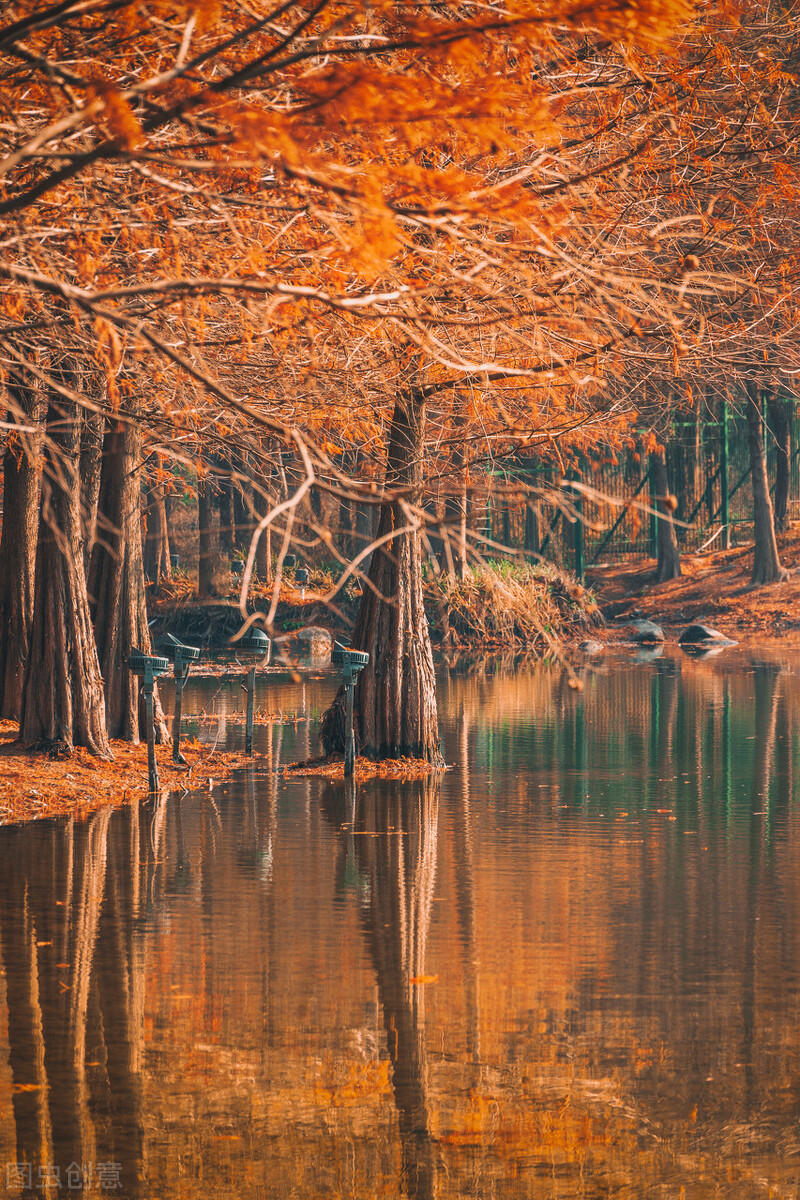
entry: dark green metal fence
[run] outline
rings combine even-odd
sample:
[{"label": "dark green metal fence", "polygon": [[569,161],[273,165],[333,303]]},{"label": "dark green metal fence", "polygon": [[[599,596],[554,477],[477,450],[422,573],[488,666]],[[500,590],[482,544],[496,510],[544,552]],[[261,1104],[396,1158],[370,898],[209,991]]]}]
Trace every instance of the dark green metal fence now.
[{"label": "dark green metal fence", "polygon": [[[656,527],[649,456],[640,443],[634,449],[578,457],[564,484],[561,471],[535,460],[514,460],[491,473],[485,518],[479,531],[495,544],[527,557],[548,559],[582,576],[585,568],[600,563],[655,555]],[[679,541],[685,550],[735,545],[752,538],[752,499],[747,422],[744,407],[720,402],[713,411],[676,420],[665,446],[668,483],[676,504],[674,514]],[[779,445],[780,404],[788,424],[786,440],[789,460],[788,515],[800,517],[800,425],[795,398],[785,394],[764,407],[764,436],[769,476],[774,486]],[[527,501],[513,486],[520,483],[537,487],[538,497]],[[488,550],[501,557],[503,549]]]}]

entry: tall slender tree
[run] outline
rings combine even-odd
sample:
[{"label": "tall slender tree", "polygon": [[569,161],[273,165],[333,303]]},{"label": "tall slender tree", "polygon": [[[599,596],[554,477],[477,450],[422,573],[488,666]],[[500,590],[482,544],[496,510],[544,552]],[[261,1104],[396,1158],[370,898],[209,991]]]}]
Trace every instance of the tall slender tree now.
[{"label": "tall slender tree", "polygon": [[[382,506],[376,544],[353,633],[352,647],[369,652],[369,662],[359,675],[356,691],[356,729],[362,752],[377,758],[411,755],[443,766],[439,739],[433,657],[422,591],[422,552],[419,529],[419,511],[425,449],[425,398],[419,390],[411,389],[396,399],[389,440],[386,471],[387,498]],[[342,689],[323,718],[320,737],[327,752],[344,747],[343,691]]]},{"label": "tall slender tree", "polygon": [[[106,727],[103,684],[92,625],[84,568],[79,470],[80,422],[77,401],[64,394],[51,393],[48,398],[41,502],[36,556],[33,615],[20,718],[21,740],[60,753],[71,753],[76,744],[102,757],[112,756]],[[65,390],[74,394],[73,364],[59,364],[55,371],[65,384]]]},{"label": "tall slender tree", "polygon": [[749,380],[746,386],[746,405],[754,521],[754,550],[751,586],[779,581],[786,578],[787,573],[781,566],[775,530],[772,502],[770,492],[763,432],[763,420],[760,391],[757,382]]},{"label": "tall slender tree", "polygon": [[657,529],[656,540],[657,557],[656,582],[664,582],[681,576],[680,553],[673,517],[676,503],[669,489],[665,450],[662,445],[650,453],[651,475],[654,491],[654,502],[657,509]]},{"label": "tall slender tree", "polygon": [[9,430],[3,464],[2,532],[0,536],[0,716],[15,719],[19,718],[24,677],[29,652],[34,600],[34,577],[37,543],[42,433],[30,432],[39,426],[44,416],[41,389],[33,378],[11,372],[7,381],[8,396],[12,401],[8,408]]},{"label": "tall slender tree", "polygon": [[[101,484],[99,489],[98,520],[100,532],[93,549],[88,581],[88,586],[95,637],[104,683],[106,722],[109,736],[137,742],[146,732],[144,704],[140,702],[138,680],[126,665],[133,648],[149,654],[151,647],[146,605],[141,525],[141,433],[134,413],[109,420],[103,443]],[[154,690],[154,714],[156,738],[163,743],[169,737],[156,686]]]}]

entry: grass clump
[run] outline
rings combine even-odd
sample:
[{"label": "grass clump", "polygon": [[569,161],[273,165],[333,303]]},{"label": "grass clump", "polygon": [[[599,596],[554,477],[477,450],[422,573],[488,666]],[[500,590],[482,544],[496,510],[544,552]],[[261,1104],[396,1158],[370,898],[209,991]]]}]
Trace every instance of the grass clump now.
[{"label": "grass clump", "polygon": [[562,645],[587,627],[601,620],[595,598],[573,578],[549,564],[519,564],[502,562],[487,564],[471,569],[463,580],[446,574],[428,577],[425,582],[425,597],[433,638],[456,645],[509,649],[541,655],[557,652]]}]

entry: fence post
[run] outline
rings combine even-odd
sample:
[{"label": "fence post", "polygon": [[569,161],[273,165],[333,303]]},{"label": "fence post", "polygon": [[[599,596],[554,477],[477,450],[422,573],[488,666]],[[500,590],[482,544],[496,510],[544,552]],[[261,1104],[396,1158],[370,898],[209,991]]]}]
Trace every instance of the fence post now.
[{"label": "fence post", "polygon": [[649,526],[649,548],[651,557],[657,557],[658,551],[658,519],[656,493],[654,474],[654,469],[651,456],[649,459],[649,479],[650,509],[651,507]]},{"label": "fence post", "polygon": [[715,474],[711,468],[713,460],[713,435],[710,421],[706,418],[703,422],[703,457],[705,480],[705,495],[707,515],[707,522],[709,527],[713,524],[714,516],[714,484]]},{"label": "fence post", "polygon": [[528,497],[525,512],[525,543],[524,548],[527,556],[536,555],[539,547],[539,529],[538,512],[534,508],[533,501]]},{"label": "fence post", "polygon": [[724,549],[730,549],[731,545],[729,468],[728,401],[724,398],[721,403],[720,414],[721,436],[720,471],[720,485],[721,495],[720,514],[723,527],[722,543]]},{"label": "fence post", "polygon": [[[585,562],[584,545],[583,496],[577,489],[573,489],[573,505],[575,513],[574,534],[573,544],[574,548],[574,567],[577,580],[582,583],[584,579]],[[576,470],[573,475],[576,480],[579,474]]]}]

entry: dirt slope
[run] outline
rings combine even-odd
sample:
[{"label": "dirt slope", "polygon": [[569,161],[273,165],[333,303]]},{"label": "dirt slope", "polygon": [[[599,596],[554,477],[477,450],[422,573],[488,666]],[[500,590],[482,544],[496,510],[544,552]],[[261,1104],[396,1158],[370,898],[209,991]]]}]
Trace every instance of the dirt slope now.
[{"label": "dirt slope", "polygon": [[749,583],[752,564],[752,545],[682,556],[682,578],[661,584],[654,583],[655,561],[651,559],[591,569],[586,575],[609,621],[614,623],[635,615],[654,619],[669,627],[702,621],[740,639],[800,638],[800,523],[795,523],[789,532],[779,538],[781,562],[790,573],[787,581],[750,590]]}]

